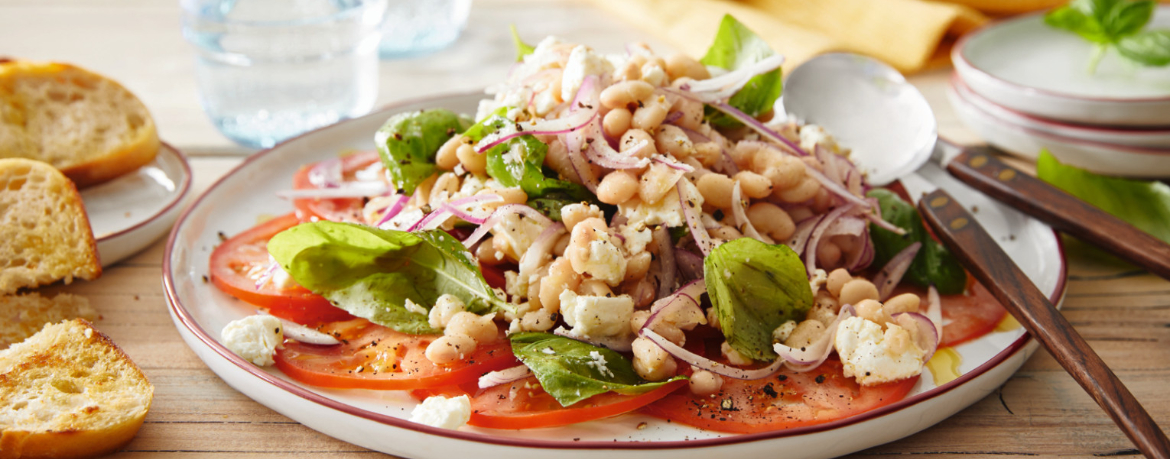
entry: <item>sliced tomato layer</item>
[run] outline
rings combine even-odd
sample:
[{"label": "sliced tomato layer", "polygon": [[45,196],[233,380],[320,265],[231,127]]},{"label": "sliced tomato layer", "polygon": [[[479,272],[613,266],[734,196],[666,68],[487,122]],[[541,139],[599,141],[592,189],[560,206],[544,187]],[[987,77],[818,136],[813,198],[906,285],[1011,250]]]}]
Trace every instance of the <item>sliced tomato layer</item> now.
[{"label": "sliced tomato layer", "polygon": [[323,322],[352,319],[352,315],[332,305],[328,300],[298,285],[282,287],[268,281],[258,289],[256,283],[270,267],[270,259],[267,249],[267,243],[274,235],[300,223],[295,214],[287,214],[272,219],[224,241],[213,252],[210,258],[210,280],[221,291],[254,305],[267,308],[273,315],[302,324],[311,325]]},{"label": "sliced tomato layer", "polygon": [[941,296],[942,315],[944,320],[943,335],[940,347],[953,346],[979,338],[993,331],[996,327],[1006,316],[1007,312],[987,289],[981,284],[970,278],[966,294]]},{"label": "sliced tomato layer", "polygon": [[904,398],[917,382],[918,376],[877,386],[862,386],[843,375],[841,361],[831,358],[815,370],[804,373],[797,373],[786,368],[767,378],[748,381],[725,378],[721,390],[712,396],[696,396],[687,388],[681,388],[640,410],[646,414],[708,430],[737,433],[752,433],[779,430],[826,423],[872,410],[895,402]]},{"label": "sliced tomato layer", "polygon": [[408,390],[474,382],[484,373],[518,365],[507,340],[501,336],[494,344],[481,345],[465,360],[454,364],[441,366],[433,363],[425,357],[426,347],[440,335],[409,335],[359,319],[325,324],[317,329],[342,341],[339,345],[325,346],[288,342],[276,353],[276,366],[288,376],[303,383],[324,387],[397,390]]},{"label": "sliced tomato layer", "polygon": [[543,389],[534,376],[526,379],[481,390],[474,383],[457,386],[415,391],[413,395],[420,400],[432,395],[441,395],[449,397],[467,394],[471,397],[472,412],[469,424],[475,426],[500,429],[518,429],[556,427],[615,416],[636,410],[659,400],[685,385],[686,381],[676,381],[646,393],[634,395],[624,395],[610,392],[594,396],[565,408]]},{"label": "sliced tomato layer", "polygon": [[[317,198],[294,199],[294,204],[300,218],[304,221],[310,221],[314,218],[322,220],[356,222],[362,221],[362,210],[364,206],[364,200],[359,198],[322,199]],[[353,181],[358,171],[370,167],[380,160],[378,153],[373,151],[364,151],[341,157],[342,181]],[[302,166],[293,177],[293,189],[318,189],[310,180],[310,172],[317,163]]]}]

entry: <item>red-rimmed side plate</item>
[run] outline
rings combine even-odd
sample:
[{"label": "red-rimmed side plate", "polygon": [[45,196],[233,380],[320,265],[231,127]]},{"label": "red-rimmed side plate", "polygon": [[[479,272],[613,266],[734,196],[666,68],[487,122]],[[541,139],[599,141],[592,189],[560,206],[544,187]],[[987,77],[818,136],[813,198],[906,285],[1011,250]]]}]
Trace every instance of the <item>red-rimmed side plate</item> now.
[{"label": "red-rimmed side plate", "polygon": [[168,144],[163,143],[155,159],[143,167],[108,182],[80,190],[97,244],[101,265],[108,266],[144,249],[165,235],[175,222],[182,210],[182,204],[189,195],[192,182],[192,173],[186,157],[178,150]]},{"label": "red-rimmed side plate", "polygon": [[[254,225],[256,220],[292,211],[292,205],[274,196],[276,191],[290,187],[292,174],[303,164],[331,157],[347,150],[373,148],[373,134],[392,113],[438,107],[474,114],[481,93],[438,97],[402,103],[363,117],[326,127],[254,155],[215,184],[185,211],[171,234],[164,259],[164,284],[172,317],[183,339],[225,382],[260,403],[321,432],[366,448],[412,458],[486,457],[533,458],[601,458],[611,454],[669,459],[724,457],[773,457],[782,452],[785,457],[834,457],[878,445],[916,433],[952,415],[989,394],[1015,372],[1038,346],[1020,328],[994,333],[955,349],[962,356],[961,377],[937,388],[927,373],[906,399],[868,413],[818,426],[746,435],[708,432],[635,414],[559,428],[511,431],[466,427],[454,432],[408,422],[414,402],[405,392],[319,389],[292,381],[274,368],[259,368],[230,353],[220,342],[220,330],[230,321],[254,313],[255,308],[219,292],[206,281],[209,256],[219,240],[217,233],[236,234]],[[944,188],[966,204],[979,207],[978,219],[1040,288],[1057,304],[1064,294],[1065,259],[1058,239],[1049,227],[998,204],[955,181],[933,165],[918,171],[931,184]]]}]

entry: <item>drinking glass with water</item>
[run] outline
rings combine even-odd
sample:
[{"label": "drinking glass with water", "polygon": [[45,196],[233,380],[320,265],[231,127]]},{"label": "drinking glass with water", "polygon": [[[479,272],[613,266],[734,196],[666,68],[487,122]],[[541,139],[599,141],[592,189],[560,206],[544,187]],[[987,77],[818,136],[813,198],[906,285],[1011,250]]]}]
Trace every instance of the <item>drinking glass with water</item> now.
[{"label": "drinking glass with water", "polygon": [[245,147],[266,148],[295,135],[348,118],[362,115],[370,110],[377,96],[379,27],[385,13],[387,0],[181,0],[183,15],[183,35],[196,49],[196,73],[203,107],[215,125],[225,135]]}]

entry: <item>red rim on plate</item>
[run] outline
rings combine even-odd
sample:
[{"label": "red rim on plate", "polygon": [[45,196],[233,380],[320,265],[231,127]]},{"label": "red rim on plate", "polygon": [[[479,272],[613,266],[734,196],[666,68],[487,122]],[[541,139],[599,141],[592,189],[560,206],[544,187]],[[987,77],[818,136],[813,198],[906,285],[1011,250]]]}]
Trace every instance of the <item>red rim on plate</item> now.
[{"label": "red rim on plate", "polygon": [[[269,153],[283,143],[253,155],[219,179],[192,203],[179,218],[167,241],[163,262],[163,281],[166,298],[173,316],[200,341],[220,356],[251,375],[277,388],[317,405],[350,415],[397,428],[460,440],[515,447],[555,449],[598,450],[652,450],[720,446],[815,433],[848,426],[896,412],[926,400],[940,396],[985,373],[1021,351],[1032,338],[1027,331],[990,359],[969,372],[946,384],[886,406],[850,417],[818,425],[751,434],[728,434],[724,437],[678,441],[629,442],[601,441],[539,440],[495,436],[488,434],[457,431],[427,426],[404,419],[364,410],[326,397],[291,382],[275,377],[239,357],[219,343],[199,325],[179,298],[172,273],[172,261],[180,228],[208,194],[251,162]],[[1067,277],[1067,262],[1061,240],[1055,237],[1060,257],[1059,279],[1049,298],[1056,305],[1064,296]],[[407,100],[385,106],[379,111],[388,111],[444,96],[432,96]],[[311,132],[316,132],[354,121],[350,119]],[[480,91],[443,95],[452,96],[476,94]]]}]

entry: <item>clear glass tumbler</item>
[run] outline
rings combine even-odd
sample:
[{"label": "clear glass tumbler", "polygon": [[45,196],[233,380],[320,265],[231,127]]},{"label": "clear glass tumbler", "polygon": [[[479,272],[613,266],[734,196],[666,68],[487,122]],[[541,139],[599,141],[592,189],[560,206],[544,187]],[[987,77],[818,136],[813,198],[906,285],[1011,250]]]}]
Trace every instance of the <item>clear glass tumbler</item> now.
[{"label": "clear glass tumbler", "polygon": [[237,143],[254,148],[266,148],[295,135],[348,118],[368,113],[376,100],[378,83],[378,46],[387,0],[180,0],[183,12],[182,27],[184,36],[196,49],[196,74],[204,109],[219,130]]},{"label": "clear glass tumbler", "polygon": [[390,0],[382,27],[383,36],[380,47],[380,53],[382,58],[398,58],[424,54],[440,50],[452,44],[459,37],[467,22],[471,6],[471,0]]}]

